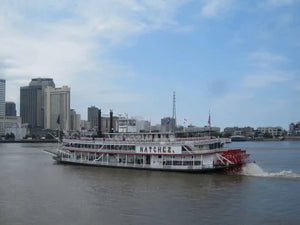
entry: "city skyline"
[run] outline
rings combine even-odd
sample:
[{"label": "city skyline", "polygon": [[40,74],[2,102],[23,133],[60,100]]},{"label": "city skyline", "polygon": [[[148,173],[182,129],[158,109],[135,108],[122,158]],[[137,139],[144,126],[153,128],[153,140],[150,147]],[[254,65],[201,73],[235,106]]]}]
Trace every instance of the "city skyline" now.
[{"label": "city skyline", "polygon": [[140,116],[154,124],[159,122],[161,118],[172,116],[172,93],[176,91],[177,123],[182,125],[185,118],[187,123],[202,126],[207,125],[208,115],[210,110],[212,126],[226,127],[235,126],[280,126],[287,129],[290,122],[298,122],[300,113],[300,81],[298,61],[299,57],[299,25],[299,0],[238,1],[234,0],[188,1],[114,1],[103,1],[99,2],[79,1],[75,3],[68,1],[54,1],[37,4],[33,1],[23,2],[17,5],[5,0],[0,7],[1,48],[0,77],[6,80],[6,101],[16,102],[19,115],[20,87],[27,85],[32,78],[43,77],[52,77],[59,87],[65,85],[71,87],[71,107],[81,114],[83,118],[87,118],[87,108],[93,105],[102,109],[103,114],[113,109],[115,113],[127,113],[131,116]]}]

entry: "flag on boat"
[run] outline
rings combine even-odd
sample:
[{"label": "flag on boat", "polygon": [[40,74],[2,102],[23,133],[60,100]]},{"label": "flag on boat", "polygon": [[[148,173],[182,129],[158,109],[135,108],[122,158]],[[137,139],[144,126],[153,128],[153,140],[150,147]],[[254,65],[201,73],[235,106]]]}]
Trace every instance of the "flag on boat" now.
[{"label": "flag on boat", "polygon": [[57,124],[60,124],[60,115],[58,115],[57,120]]},{"label": "flag on boat", "polygon": [[208,123],[210,129],[211,125],[211,121],[210,112],[209,114]]}]

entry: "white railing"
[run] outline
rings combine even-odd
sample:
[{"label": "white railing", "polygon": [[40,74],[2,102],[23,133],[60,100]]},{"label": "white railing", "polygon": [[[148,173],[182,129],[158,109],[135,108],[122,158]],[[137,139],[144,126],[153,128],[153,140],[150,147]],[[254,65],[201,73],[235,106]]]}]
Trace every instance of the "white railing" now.
[{"label": "white railing", "polygon": [[178,139],[165,141],[161,140],[160,141],[140,140],[124,140],[126,141],[119,140],[115,140],[107,139],[102,141],[94,140],[88,140],[72,139],[68,139],[64,140],[64,142],[78,144],[88,144],[109,145],[145,145],[149,144],[154,145],[172,145],[170,146],[177,145],[182,145],[201,144],[201,145],[218,143],[220,142],[225,144],[225,140],[221,139],[207,139],[191,138],[187,138],[185,139]]}]

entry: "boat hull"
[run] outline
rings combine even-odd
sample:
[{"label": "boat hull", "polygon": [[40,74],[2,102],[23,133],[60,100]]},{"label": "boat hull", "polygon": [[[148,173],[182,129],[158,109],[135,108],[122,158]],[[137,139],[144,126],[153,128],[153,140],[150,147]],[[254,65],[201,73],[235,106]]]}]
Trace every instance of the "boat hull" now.
[{"label": "boat hull", "polygon": [[239,172],[241,169],[246,163],[242,163],[225,165],[220,166],[220,165],[214,167],[190,168],[174,168],[166,166],[164,167],[156,167],[144,165],[144,166],[139,165],[139,166],[124,165],[108,164],[94,163],[87,161],[79,161],[69,160],[63,159],[57,156],[52,157],[57,163],[64,164],[76,165],[87,166],[99,167],[114,168],[126,169],[143,170],[162,171],[173,172],[194,173],[208,173],[219,172],[223,173],[232,172]]}]

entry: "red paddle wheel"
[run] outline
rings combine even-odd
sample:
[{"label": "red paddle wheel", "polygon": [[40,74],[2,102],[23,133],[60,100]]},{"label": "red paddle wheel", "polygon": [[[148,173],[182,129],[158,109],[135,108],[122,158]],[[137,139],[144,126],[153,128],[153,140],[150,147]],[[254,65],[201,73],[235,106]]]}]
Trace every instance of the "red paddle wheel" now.
[{"label": "red paddle wheel", "polygon": [[217,155],[218,160],[217,161],[217,166],[226,166],[226,171],[229,172],[240,172],[242,166],[248,162],[249,162],[249,159],[250,155],[245,152],[247,151],[239,149],[233,149],[235,150],[231,150],[225,151]]}]

